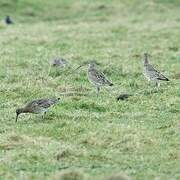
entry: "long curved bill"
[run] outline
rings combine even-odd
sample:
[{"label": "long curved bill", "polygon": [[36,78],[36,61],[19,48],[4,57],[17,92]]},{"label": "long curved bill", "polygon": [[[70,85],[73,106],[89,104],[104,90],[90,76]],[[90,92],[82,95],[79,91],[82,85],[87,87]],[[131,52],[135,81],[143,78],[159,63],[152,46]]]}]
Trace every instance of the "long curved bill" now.
[{"label": "long curved bill", "polygon": [[84,62],[79,66],[75,69],[73,70],[75,71],[88,64],[89,64],[90,61],[86,61]]},{"label": "long curved bill", "polygon": [[81,68],[83,65],[80,65],[79,67],[74,70],[75,71]]},{"label": "long curved bill", "polygon": [[75,69],[75,71],[88,64],[88,61],[86,61],[82,63],[79,67]]}]

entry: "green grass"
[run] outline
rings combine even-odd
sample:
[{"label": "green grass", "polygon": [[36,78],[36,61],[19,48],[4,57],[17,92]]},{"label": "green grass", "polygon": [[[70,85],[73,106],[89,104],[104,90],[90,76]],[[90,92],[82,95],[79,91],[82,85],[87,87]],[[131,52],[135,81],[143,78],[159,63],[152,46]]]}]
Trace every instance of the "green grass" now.
[{"label": "green grass", "polygon": [[[7,26],[1,20],[0,25],[0,123],[0,179],[51,179],[60,177],[60,173],[67,169],[83,172],[90,179],[100,179],[121,172],[137,180],[149,180],[157,178],[161,180],[180,179],[180,154],[179,150],[180,134],[180,76],[179,72],[180,66],[180,0],[153,0],[149,1],[139,0],[112,0],[84,1],[62,0],[0,0],[0,18],[3,19],[8,13],[15,21],[15,25]],[[82,62],[89,59],[95,59],[101,63],[100,67],[116,86],[102,90],[100,96],[96,97],[95,88],[88,82],[85,67],[75,73],[69,73]],[[51,109],[43,121],[39,115],[21,115],[19,121],[15,124],[15,110],[34,98],[60,96],[62,100],[60,104]],[[151,62],[168,76],[171,81],[162,83],[159,91],[154,90],[154,86],[147,83],[142,74],[142,55],[146,50],[151,54]],[[67,58],[71,65],[70,69],[61,70],[50,68],[48,61],[58,54]],[[122,92],[128,92],[134,94],[129,100],[117,102],[116,97]]]}]

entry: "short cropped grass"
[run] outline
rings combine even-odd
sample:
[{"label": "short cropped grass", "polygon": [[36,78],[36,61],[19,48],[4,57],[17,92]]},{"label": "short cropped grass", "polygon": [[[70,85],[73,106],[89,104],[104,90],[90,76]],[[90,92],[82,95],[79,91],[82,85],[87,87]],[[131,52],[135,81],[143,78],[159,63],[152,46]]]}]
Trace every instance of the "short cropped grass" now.
[{"label": "short cropped grass", "polygon": [[[125,174],[133,179],[142,180],[161,179],[159,180],[180,179],[180,120],[180,24],[180,0],[152,0],[148,1],[140,0],[99,0],[95,1],[85,0],[78,1],[70,0],[0,0],[0,7],[0,58],[0,179],[57,179],[68,172],[75,171],[75,177],[80,171],[81,177],[85,174],[86,179],[103,179],[117,173]],[[15,124],[15,109],[34,99],[55,96],[61,98],[61,103],[49,110],[44,120],[40,115],[21,115]],[[95,59],[100,63],[99,67],[115,85],[102,90],[99,97],[96,96],[96,90],[88,81],[86,74],[87,67],[74,71],[81,63],[90,59]],[[150,61],[168,77],[171,81],[162,83],[158,91],[153,84],[149,85],[143,76],[143,52],[148,52],[152,55]],[[61,56],[68,59],[69,67],[64,69],[50,67],[50,60],[57,56]],[[124,91],[133,95],[127,100],[117,102],[116,97]],[[5,25],[3,18],[8,14],[15,20],[15,25]]]}]

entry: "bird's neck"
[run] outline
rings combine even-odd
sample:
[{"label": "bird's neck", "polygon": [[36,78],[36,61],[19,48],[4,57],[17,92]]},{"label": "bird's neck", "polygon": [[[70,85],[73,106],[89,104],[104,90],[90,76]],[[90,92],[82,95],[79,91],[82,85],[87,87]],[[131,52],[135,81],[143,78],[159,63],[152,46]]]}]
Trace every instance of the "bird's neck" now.
[{"label": "bird's neck", "polygon": [[147,65],[148,63],[148,57],[146,55],[144,58],[144,65]]},{"label": "bird's neck", "polygon": [[95,69],[95,68],[94,64],[89,64],[89,68],[88,66],[89,70],[94,69]]}]

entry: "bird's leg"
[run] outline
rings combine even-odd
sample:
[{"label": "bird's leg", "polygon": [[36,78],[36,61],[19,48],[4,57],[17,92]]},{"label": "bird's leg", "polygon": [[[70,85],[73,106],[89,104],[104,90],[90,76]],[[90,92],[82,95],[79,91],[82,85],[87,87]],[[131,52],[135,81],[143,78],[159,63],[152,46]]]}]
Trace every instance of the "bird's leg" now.
[{"label": "bird's leg", "polygon": [[151,86],[152,84],[151,85],[151,81],[152,80],[148,79],[148,85]]},{"label": "bird's leg", "polygon": [[46,112],[44,112],[42,116],[42,118],[43,120],[46,114]]},{"label": "bird's leg", "polygon": [[100,87],[98,85],[97,88],[97,96],[99,96]]},{"label": "bird's leg", "polygon": [[159,88],[160,86],[160,82],[158,81],[156,81],[156,87]]}]

